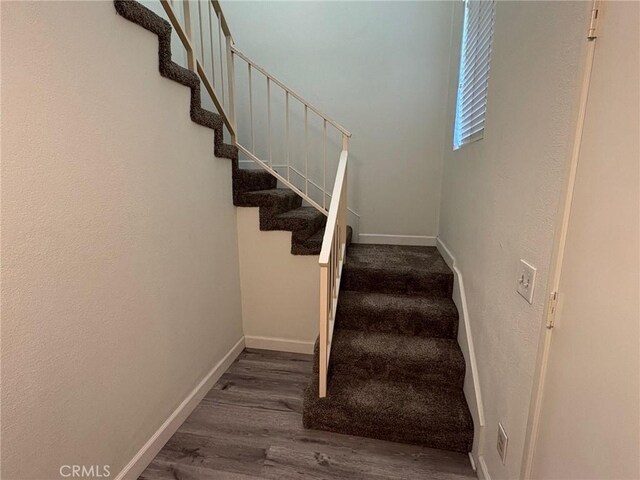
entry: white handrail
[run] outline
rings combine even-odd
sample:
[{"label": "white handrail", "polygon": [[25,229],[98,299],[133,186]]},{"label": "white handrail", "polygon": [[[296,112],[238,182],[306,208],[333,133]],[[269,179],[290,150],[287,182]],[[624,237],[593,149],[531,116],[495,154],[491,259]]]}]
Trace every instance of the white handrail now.
[{"label": "white handrail", "polygon": [[[320,286],[319,397],[327,396],[327,378],[333,333],[343,265],[346,259],[347,235],[347,180],[348,146],[351,133],[311,104],[234,47],[231,34],[218,0],[207,1],[209,24],[209,43],[211,67],[211,80],[206,72],[205,63],[205,43],[202,18],[202,4],[198,3],[198,23],[200,30],[200,47],[202,59],[198,58],[196,50],[193,46],[196,40],[192,35],[191,14],[188,0],[183,0],[184,28],[180,22],[170,0],[159,0],[186,50],[188,68],[198,74],[238,149],[328,217],[319,258]],[[256,156],[253,108],[252,69],[267,77],[268,157],[265,161]],[[240,144],[237,137],[234,56],[246,62],[248,68],[250,132],[251,149]],[[277,171],[272,158],[271,95],[272,84],[280,87],[285,93],[285,127],[286,177]],[[289,147],[290,132],[289,97],[294,98],[304,105],[304,174],[291,165]],[[309,177],[309,136],[308,115],[309,109],[323,120],[322,137],[322,188]],[[332,192],[326,190],[327,172],[327,125],[331,126],[342,134],[342,148]],[[218,30],[222,102],[218,97],[215,85],[213,31],[211,8],[215,11]],[[224,108],[225,98],[223,60],[222,34],[224,34],[227,72],[227,109]],[[304,179],[304,189],[299,189],[291,180],[291,169]],[[322,192],[322,201],[318,202],[309,195],[309,184]],[[325,208],[327,197],[330,198],[329,209]]]},{"label": "white handrail", "polygon": [[[351,133],[268,72],[261,66],[252,61],[234,45],[232,36],[218,0],[199,1],[196,10],[190,9],[190,0],[182,0],[184,22],[181,23],[175,9],[178,4],[169,0],[159,0],[184,47],[187,54],[187,67],[197,73],[230,134],[233,143],[252,160],[298,194],[308,203],[324,214],[328,215],[327,198],[332,198],[334,194],[326,189],[327,166],[327,126],[334,128],[346,139],[351,138]],[[285,147],[287,166],[286,175],[281,174],[273,168],[272,147],[271,102],[273,86],[278,86],[284,91],[286,108]],[[249,145],[241,145],[237,134],[235,70],[234,61],[236,56],[247,63],[248,79],[249,133]],[[256,135],[254,119],[254,72],[258,72],[266,78],[267,92],[267,147],[266,159],[261,159],[256,151]],[[300,172],[290,163],[290,128],[289,101],[290,97],[299,101],[304,107],[304,173]],[[323,120],[322,143],[322,182],[316,182],[310,177],[310,173],[319,171],[310,165],[309,110],[319,116]],[[216,85],[215,64],[216,49],[220,55],[219,75],[220,85]],[[298,187],[291,178],[291,169],[302,178],[304,186]],[[206,14],[209,20],[208,28],[209,32],[205,35],[203,18]],[[226,79],[223,70],[223,51],[226,50]],[[321,200],[310,192],[310,186],[315,189],[312,193],[323,195]],[[216,27],[212,23],[212,9],[215,13]],[[209,75],[205,66],[211,62],[211,71]],[[214,37],[218,37],[219,45],[214,45]],[[192,27],[199,28],[199,32],[192,32]],[[214,27],[218,29],[217,36],[213,34]],[[222,40],[224,34],[225,44],[223,49]],[[203,14],[202,7],[208,8]],[[198,43],[200,51],[194,47]],[[222,98],[217,95],[220,91]]]},{"label": "white handrail", "polygon": [[346,258],[347,236],[347,175],[348,153],[346,149],[347,136],[343,138],[343,149],[339,162],[321,250],[319,259],[320,273],[319,372],[319,395],[322,399],[327,393],[327,378],[335,319],[343,266]]},{"label": "white handrail", "polygon": [[311,104],[301,96],[292,90],[279,80],[269,73],[262,67],[251,60],[233,45],[232,48],[233,53],[250,65],[253,68],[261,73],[271,81],[276,84],[307,107],[340,131],[340,132],[348,137],[353,135],[347,130],[335,121],[331,119],[325,114]]},{"label": "white handrail", "polygon": [[[327,125],[336,129],[343,136],[343,147],[346,151],[346,142],[352,134],[339,124],[329,118],[323,113],[260,66],[251,60],[234,46],[231,46],[232,57],[237,57],[246,63],[248,73],[249,129],[250,127],[249,147],[242,145],[236,138],[236,144],[240,150],[260,166],[275,176],[285,185],[296,192],[308,203],[327,216],[328,212],[325,199],[333,194],[326,190],[326,161]],[[287,164],[287,171],[286,176],[282,175],[274,169],[271,154],[272,131],[271,122],[271,107],[272,85],[278,86],[283,90],[285,97],[285,148]],[[267,156],[266,160],[260,159],[256,152],[256,144],[254,136],[253,81],[252,73],[254,71],[262,74],[266,80],[267,92]],[[304,173],[295,168],[290,162],[289,142],[290,132],[289,97],[299,101],[304,107],[303,123],[304,137],[303,147]],[[321,118],[323,122],[322,142],[323,146],[322,163],[323,188],[310,178],[309,151],[309,111],[313,112]],[[319,190],[323,197],[322,200],[315,200],[308,190],[310,185]],[[303,187],[298,187],[291,178],[291,169],[301,178],[304,183]],[[232,58],[231,66],[235,65]]]}]

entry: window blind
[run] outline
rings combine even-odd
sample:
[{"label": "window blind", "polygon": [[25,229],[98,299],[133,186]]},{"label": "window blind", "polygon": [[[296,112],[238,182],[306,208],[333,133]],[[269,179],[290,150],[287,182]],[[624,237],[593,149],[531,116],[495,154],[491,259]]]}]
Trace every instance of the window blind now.
[{"label": "window blind", "polygon": [[484,129],[490,62],[495,13],[495,0],[465,0],[465,8],[461,54],[454,137],[454,148],[458,148],[466,144],[482,138]]}]

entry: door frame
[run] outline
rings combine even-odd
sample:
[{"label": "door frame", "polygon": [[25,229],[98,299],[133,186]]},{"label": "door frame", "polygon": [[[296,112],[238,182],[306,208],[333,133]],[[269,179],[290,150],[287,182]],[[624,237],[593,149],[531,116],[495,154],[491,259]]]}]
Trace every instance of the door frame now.
[{"label": "door frame", "polygon": [[[555,295],[561,296],[559,290],[572,204],[585,120],[593,64],[597,43],[597,37],[588,38],[587,33],[593,24],[585,26],[584,40],[586,44],[582,60],[582,80],[580,84],[574,135],[569,159],[567,163],[566,172],[558,214],[558,225],[555,231],[544,313],[542,321],[532,392],[524,444],[524,450],[520,478],[526,480],[530,479],[540,423],[549,356],[553,333],[553,322],[557,312]],[[591,12],[596,8],[601,18],[603,2],[594,1],[588,5]]]}]

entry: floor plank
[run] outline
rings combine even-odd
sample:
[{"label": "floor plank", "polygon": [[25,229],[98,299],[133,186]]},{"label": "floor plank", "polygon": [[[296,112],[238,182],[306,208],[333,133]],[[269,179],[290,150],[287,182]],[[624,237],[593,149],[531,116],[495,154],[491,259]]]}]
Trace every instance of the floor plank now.
[{"label": "floor plank", "polygon": [[424,478],[446,480],[476,479],[466,455],[416,446],[304,429],[301,420],[302,392],[311,375],[312,357],[308,355],[252,350],[245,350],[221,378],[167,443],[139,478],[145,480],[172,480],[219,479],[240,480],[273,479],[346,479],[363,478],[375,480]]}]

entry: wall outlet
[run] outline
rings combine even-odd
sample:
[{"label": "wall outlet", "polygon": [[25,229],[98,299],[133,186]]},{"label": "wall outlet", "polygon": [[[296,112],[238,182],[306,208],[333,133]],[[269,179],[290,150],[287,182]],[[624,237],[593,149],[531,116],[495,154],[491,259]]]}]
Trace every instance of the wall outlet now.
[{"label": "wall outlet", "polygon": [[525,261],[521,259],[518,273],[517,284],[517,291],[528,303],[532,304],[536,275],[536,268]]},{"label": "wall outlet", "polygon": [[507,449],[508,439],[507,435],[501,423],[498,424],[497,448],[500,457],[503,464],[507,463],[506,462]]}]

